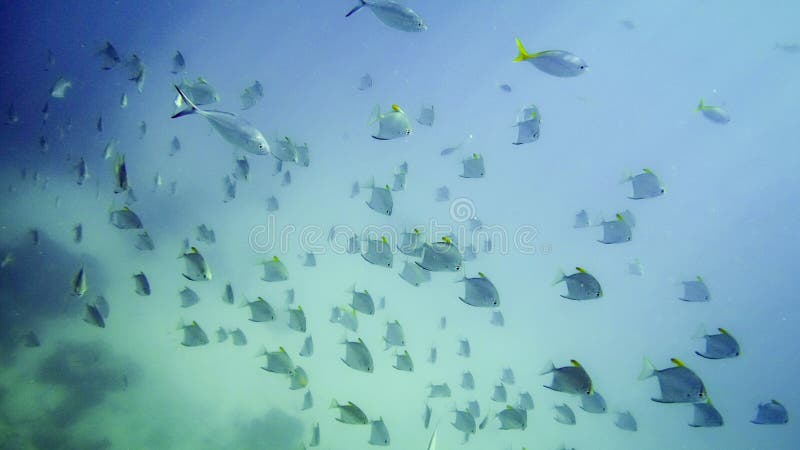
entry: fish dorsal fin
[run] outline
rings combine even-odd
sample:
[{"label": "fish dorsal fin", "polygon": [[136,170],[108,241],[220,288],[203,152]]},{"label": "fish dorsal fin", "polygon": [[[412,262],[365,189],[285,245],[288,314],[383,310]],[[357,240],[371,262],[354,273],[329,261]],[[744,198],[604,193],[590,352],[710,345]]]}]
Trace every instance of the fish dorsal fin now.
[{"label": "fish dorsal fin", "polygon": [[726,329],[722,328],[718,328],[718,329],[722,334],[730,336],[730,335]]},{"label": "fish dorsal fin", "polygon": [[452,244],[452,240],[449,237],[445,236],[442,238],[442,242],[449,244]]},{"label": "fish dorsal fin", "polygon": [[279,352],[284,353],[286,353],[285,349],[281,346],[280,348],[279,346]]},{"label": "fish dorsal fin", "polygon": [[393,104],[392,106],[392,110],[396,112],[404,113],[404,112],[397,104]]},{"label": "fish dorsal fin", "polygon": [[703,276],[698,275],[696,278],[697,281],[703,283],[704,281],[702,277]]},{"label": "fish dorsal fin", "polygon": [[772,398],[771,403],[779,406],[782,406],[782,404],[776,400]]},{"label": "fish dorsal fin", "polygon": [[482,278],[486,278],[485,274],[481,272],[479,272],[478,275]]},{"label": "fish dorsal fin", "polygon": [[671,358],[671,362],[677,366],[677,367],[681,367],[685,368],[686,367],[684,363],[680,360],[676,358]]},{"label": "fish dorsal fin", "polygon": [[276,255],[275,257],[274,255],[272,261],[275,262],[280,262],[279,257]]},{"label": "fish dorsal fin", "polygon": [[649,174],[653,174],[653,173],[650,168],[645,168],[644,167],[643,172]]},{"label": "fish dorsal fin", "polygon": [[580,273],[585,273],[583,274],[587,273],[586,270],[581,267],[576,267],[576,270]]},{"label": "fish dorsal fin", "polygon": [[477,153],[473,153],[472,155],[473,159],[479,159],[480,157],[481,156]]},{"label": "fish dorsal fin", "polygon": [[514,410],[514,407],[510,405],[507,405],[505,409],[508,410]]},{"label": "fish dorsal fin", "polygon": [[190,248],[190,253],[197,254],[195,253],[199,253],[197,248],[193,246],[193,247]]},{"label": "fish dorsal fin", "polygon": [[192,326],[199,327],[199,326],[196,321],[193,321],[192,324]]},{"label": "fish dorsal fin", "polygon": [[624,219],[623,216],[619,213],[618,212],[615,216],[618,221],[623,221],[624,223]]},{"label": "fish dorsal fin", "polygon": [[581,364],[577,361],[573,359],[573,360],[570,361],[573,366],[575,367],[582,368]]},{"label": "fish dorsal fin", "polygon": [[414,234],[419,235],[420,233],[419,229],[418,228],[414,228]]},{"label": "fish dorsal fin", "polygon": [[384,236],[382,236],[381,239],[382,243],[387,244],[388,244],[388,241],[386,237]]},{"label": "fish dorsal fin", "polygon": [[362,344],[364,344],[363,340],[360,338],[358,338],[358,342]]}]

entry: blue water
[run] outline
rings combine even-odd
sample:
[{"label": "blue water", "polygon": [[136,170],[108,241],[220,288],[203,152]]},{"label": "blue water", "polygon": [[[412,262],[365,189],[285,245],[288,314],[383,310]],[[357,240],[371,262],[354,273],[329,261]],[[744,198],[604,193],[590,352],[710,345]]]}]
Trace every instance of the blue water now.
[{"label": "blue water", "polygon": [[[389,29],[366,9],[345,19],[350,1],[262,2],[6,2],[0,5],[2,52],[0,108],[15,104],[20,122],[1,127],[0,257],[13,256],[0,272],[0,449],[296,449],[309,444],[313,424],[320,423],[322,449],[369,448],[370,426],[338,423],[330,399],[358,404],[372,421],[383,417],[395,449],[425,448],[438,425],[438,448],[503,449],[794,449],[800,440],[793,418],[800,400],[796,386],[800,311],[794,304],[798,174],[797,127],[800,69],[800,8],[793,2],[674,1],[661,5],[640,2],[406,1],[429,25],[421,34]],[[492,232],[494,246],[456,272],[434,272],[431,282],[415,288],[397,277],[407,257],[397,253],[391,269],[374,266],[327,240],[330,229],[395,238],[417,226],[431,241],[453,231],[462,247],[470,238],[466,217],[478,216]],[[238,181],[236,199],[224,203],[223,179],[243,152],[225,141],[199,115],[173,119],[174,83],[202,77],[217,89],[222,100],[209,107],[242,115],[265,135],[273,148],[284,135],[310,147],[310,167],[286,163],[293,183],[283,187],[272,156],[249,156],[250,181]],[[690,428],[693,406],[656,404],[657,380],[637,381],[644,356],[663,369],[676,356],[701,377],[725,424],[717,428]],[[506,407],[489,399],[504,367],[513,368],[517,382],[507,386],[510,405],[527,390],[535,401],[526,430],[500,430],[496,418],[464,443],[452,410],[478,399],[482,418]],[[113,195],[113,159],[103,159],[103,148],[115,138],[139,201],[130,204],[155,242],[154,252],[135,249],[135,230],[120,230],[108,224],[108,210],[125,205],[125,194]],[[552,376],[538,374],[550,360],[560,367],[578,359],[608,403],[607,414],[584,413],[578,397],[545,389]],[[532,52],[560,48],[584,58],[590,69],[574,79],[550,76],[526,62],[514,63],[516,37]],[[315,407],[300,410],[306,389],[290,391],[287,377],[262,371],[261,346],[273,352],[281,346],[307,371]],[[585,208],[593,220],[628,209],[636,216],[632,242],[603,246],[601,228],[573,229],[574,215]],[[331,307],[347,305],[352,283],[387,302],[373,317],[360,314],[357,334],[329,321]],[[353,181],[391,184],[396,166],[408,162],[407,189],[394,193],[394,212],[388,217],[368,209],[369,189],[350,199]],[[491,310],[462,304],[464,286],[454,281],[484,273],[498,288],[505,327],[490,325]],[[742,345],[740,358],[707,361],[694,354],[704,343],[691,337],[703,325],[709,330],[725,327]],[[569,273],[582,266],[602,283],[603,298],[584,302],[563,300],[564,285],[551,285],[559,269]],[[384,112],[397,103],[408,115],[414,131],[406,138],[378,142],[368,116],[377,103]],[[306,314],[316,350],[310,359],[297,356],[306,335],[289,329],[285,290],[291,287]],[[415,372],[393,370],[395,350],[382,350],[387,320],[402,323]],[[652,168],[666,188],[663,197],[634,201],[622,176]],[[212,282],[193,282],[182,278],[184,237],[201,251],[214,273]],[[514,147],[516,113],[533,103],[543,115],[540,139]],[[375,373],[358,372],[343,364],[343,338],[363,338],[374,358]],[[790,413],[787,425],[751,425],[759,402],[778,399]],[[278,312],[274,323],[254,323],[239,305],[262,295]],[[111,310],[104,329],[83,322],[84,306],[99,294],[108,299]],[[708,303],[681,303],[682,283],[701,274],[712,294]],[[288,266],[288,282],[262,282],[260,262],[275,255]],[[183,347],[179,322],[200,324],[212,342],[201,347]],[[693,110],[701,98],[730,112],[730,123],[717,125]],[[487,174],[481,179],[460,179],[462,158],[483,154]],[[124,63],[135,52],[148,67],[143,92],[139,94]],[[264,87],[264,97],[252,108],[242,112],[239,94],[257,79]],[[109,40],[124,62],[105,72],[95,54]],[[243,329],[248,346],[218,343],[214,329]],[[88,271],[88,293],[72,297],[69,282],[83,263]],[[640,425],[636,433],[614,427],[615,411],[630,410]],[[572,427],[553,421],[555,404],[571,405],[578,421]],[[133,273],[146,272],[154,293],[147,298],[134,294]],[[449,383],[453,398],[427,400],[429,383]],[[178,293],[186,285],[200,294],[200,304],[181,309]],[[73,82],[64,99],[50,98],[49,90],[60,75]],[[415,123],[421,106],[434,104],[436,117],[432,128]],[[217,243],[197,242],[194,227],[204,223],[215,230]],[[80,187],[73,167],[83,156],[91,177]],[[176,50],[186,57],[185,73],[170,74]],[[475,391],[458,386],[464,369],[475,374]],[[236,306],[220,300],[227,281],[235,288]],[[473,346],[469,359],[456,355],[460,338]],[[447,185],[451,201],[434,202],[435,189]],[[274,194],[281,209],[268,215],[265,200]],[[628,263],[640,259],[644,275],[629,275]],[[425,402],[434,409],[430,428],[423,428]],[[359,78],[369,72],[375,84],[358,91]],[[302,266],[306,251],[316,253],[317,267]],[[42,345],[29,348],[24,336],[33,330]],[[72,227],[83,224],[83,242],[73,243]],[[174,136],[182,142],[181,152],[168,156]],[[464,143],[455,154],[439,156],[442,149]],[[439,357],[434,365],[426,360],[434,345]],[[118,107],[121,94],[128,93],[128,108]],[[47,102],[51,111],[44,125],[41,110]]]}]

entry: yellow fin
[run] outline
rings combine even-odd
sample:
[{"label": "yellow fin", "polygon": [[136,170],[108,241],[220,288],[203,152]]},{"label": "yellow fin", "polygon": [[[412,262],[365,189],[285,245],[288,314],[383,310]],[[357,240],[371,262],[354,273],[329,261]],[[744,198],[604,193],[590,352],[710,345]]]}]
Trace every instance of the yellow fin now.
[{"label": "yellow fin", "polygon": [[719,332],[725,335],[730,335],[726,329],[722,328],[718,328]]},{"label": "yellow fin", "polygon": [[576,270],[581,273],[587,273],[586,270],[581,267],[576,267]]},{"label": "yellow fin", "polygon": [[450,244],[452,244],[452,241],[449,237],[445,236],[442,239],[443,242]]},{"label": "yellow fin", "polygon": [[701,111],[705,109],[706,107],[704,103],[704,100],[701,98],[699,101],[698,105],[695,109],[695,111]]},{"label": "yellow fin", "polygon": [[393,104],[392,106],[392,110],[394,110],[396,112],[404,113],[404,112],[397,104]]},{"label": "yellow fin", "polygon": [[616,219],[619,221],[623,221],[624,223],[624,219],[623,216],[619,213],[616,214]]},{"label": "yellow fin", "polygon": [[582,368],[581,364],[577,361],[573,359],[573,360],[570,361],[573,366],[576,367]]},{"label": "yellow fin", "polygon": [[274,262],[278,262],[280,261],[277,255],[272,257],[274,258],[272,259]]},{"label": "yellow fin", "polygon": [[516,38],[516,43],[518,50],[518,56],[513,59],[514,62],[519,62],[527,60],[531,58],[530,54],[528,54],[519,38]]},{"label": "yellow fin", "polygon": [[671,358],[671,360],[676,366],[681,367],[686,367],[684,363],[680,360],[676,358]]}]

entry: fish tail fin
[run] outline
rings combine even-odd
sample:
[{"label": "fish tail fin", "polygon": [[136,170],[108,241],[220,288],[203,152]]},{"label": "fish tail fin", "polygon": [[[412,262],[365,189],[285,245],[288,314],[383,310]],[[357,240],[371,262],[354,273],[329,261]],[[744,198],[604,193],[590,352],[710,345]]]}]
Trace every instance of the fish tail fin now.
[{"label": "fish tail fin", "polygon": [[706,337],[707,336],[707,332],[704,324],[701,323],[698,327],[694,334],[692,336],[693,339],[701,339]]},{"label": "fish tail fin", "polygon": [[548,361],[548,362],[545,366],[540,373],[540,375],[545,375],[552,372],[556,370],[556,369],[553,362],[552,361]]},{"label": "fish tail fin", "polygon": [[176,84],[174,86],[178,93],[182,102],[189,107],[178,112],[171,116],[171,118],[176,118],[195,113],[199,111],[199,109],[185,94]]},{"label": "fish tail fin", "polygon": [[643,365],[642,370],[639,376],[639,380],[644,380],[651,377],[655,375],[656,369],[652,364],[646,356],[643,360]]},{"label": "fish tail fin", "polygon": [[633,178],[633,173],[630,171],[628,171],[624,173],[620,179],[619,184],[622,184],[631,181]]},{"label": "fish tail fin", "polygon": [[566,275],[563,271],[562,269],[558,269],[558,271],[555,276],[553,280],[552,285],[555,285],[560,283],[565,280]]},{"label": "fish tail fin", "polygon": [[369,119],[368,125],[371,125],[380,119],[380,105],[376,104],[370,114]]},{"label": "fish tail fin", "polygon": [[518,50],[518,56],[513,59],[514,62],[519,62],[527,60],[531,58],[531,55],[527,52],[519,38],[516,38],[516,43]]},{"label": "fish tail fin", "polygon": [[699,101],[698,105],[695,109],[696,112],[701,111],[705,108],[704,100],[701,98]]},{"label": "fish tail fin", "polygon": [[332,398],[331,402],[330,403],[329,409],[337,408],[340,406],[338,402],[337,402],[335,398]]},{"label": "fish tail fin", "polygon": [[359,0],[359,4],[354,7],[347,13],[345,17],[349,17],[350,16],[362,8],[368,5],[367,4],[364,0]]}]

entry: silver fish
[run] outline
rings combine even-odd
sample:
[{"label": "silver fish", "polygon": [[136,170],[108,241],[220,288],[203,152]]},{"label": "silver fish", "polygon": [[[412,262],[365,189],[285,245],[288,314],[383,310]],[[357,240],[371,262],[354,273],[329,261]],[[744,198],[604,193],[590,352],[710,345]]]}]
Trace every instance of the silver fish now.
[{"label": "silver fish", "polygon": [[367,6],[379,20],[389,27],[402,31],[411,32],[419,32],[427,30],[427,26],[421,18],[411,9],[401,4],[391,0],[359,0],[359,4],[350,10],[345,16],[348,17],[357,11]]}]

